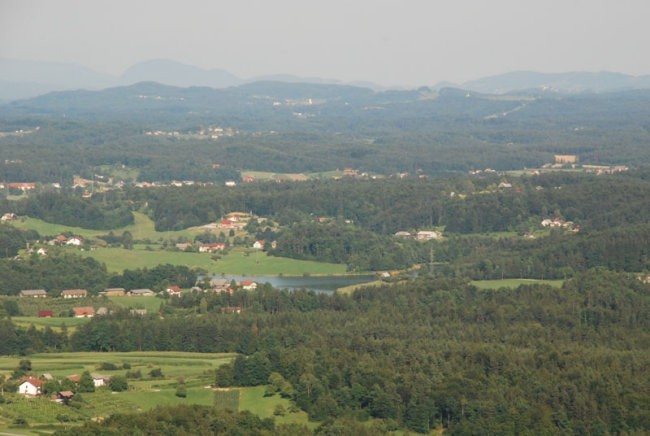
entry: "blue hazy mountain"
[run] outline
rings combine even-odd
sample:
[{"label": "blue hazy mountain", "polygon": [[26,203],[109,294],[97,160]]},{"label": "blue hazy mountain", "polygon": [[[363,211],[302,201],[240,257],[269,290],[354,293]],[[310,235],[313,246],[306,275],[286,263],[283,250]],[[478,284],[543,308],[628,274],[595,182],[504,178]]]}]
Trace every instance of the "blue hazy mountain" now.
[{"label": "blue hazy mountain", "polygon": [[640,76],[635,76],[619,73],[605,72],[544,73],[521,71],[517,71],[483,78],[463,83],[460,88],[488,94],[501,94],[525,91],[539,91],[563,93],[598,93],[650,88],[650,75]]},{"label": "blue hazy mountain", "polygon": [[121,76],[119,80],[120,84],[127,85],[142,82],[155,82],[170,86],[185,87],[198,86],[214,88],[224,88],[241,84],[243,80],[224,70],[218,69],[212,69],[208,70],[174,61],[162,59],[157,59],[138,63],[127,69]]}]

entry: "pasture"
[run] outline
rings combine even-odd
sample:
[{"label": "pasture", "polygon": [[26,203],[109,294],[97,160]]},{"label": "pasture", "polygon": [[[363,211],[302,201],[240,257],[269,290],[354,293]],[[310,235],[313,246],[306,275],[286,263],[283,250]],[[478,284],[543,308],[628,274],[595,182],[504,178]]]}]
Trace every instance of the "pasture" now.
[{"label": "pasture", "polygon": [[121,272],[126,269],[151,268],[161,264],[183,265],[192,268],[199,268],[212,274],[243,275],[291,275],[300,276],[306,274],[342,274],[346,272],[346,265],[293,259],[270,256],[261,250],[243,249],[234,249],[217,260],[213,260],[211,255],[207,253],[138,249],[127,250],[122,248],[103,247],[90,251],[81,252],[80,254],[91,257],[106,265],[109,272]]},{"label": "pasture", "polygon": [[[239,404],[239,410],[248,410],[262,417],[274,417],[278,423],[289,423],[294,422],[314,426],[308,422],[306,412],[294,410],[289,401],[278,396],[264,397],[264,387],[240,388],[231,388],[226,391],[210,388],[216,368],[232,360],[236,354],[222,353],[149,352],[138,352],[124,353],[115,352],[111,353],[72,353],[36,354],[25,357],[0,357],[0,375],[9,376],[22,359],[28,358],[32,364],[32,374],[37,375],[48,373],[58,379],[85,371],[94,372],[107,376],[124,375],[128,372],[141,372],[141,378],[129,378],[129,390],[113,394],[108,388],[98,388],[95,392],[81,394],[83,400],[79,405],[72,407],[56,403],[45,397],[27,398],[20,395],[5,393],[5,403],[0,406],[0,432],[33,434],[71,426],[89,419],[108,416],[114,413],[125,413],[148,410],[160,405],[190,404],[219,405],[225,393],[229,398],[228,404]],[[177,397],[175,393],[180,377],[184,380],[187,393],[185,398]],[[23,429],[15,428],[12,424],[18,417],[27,421],[29,428]],[[148,373],[159,368],[163,374],[163,378],[152,378]],[[106,362],[114,365],[119,369],[111,370],[101,369]]]}]

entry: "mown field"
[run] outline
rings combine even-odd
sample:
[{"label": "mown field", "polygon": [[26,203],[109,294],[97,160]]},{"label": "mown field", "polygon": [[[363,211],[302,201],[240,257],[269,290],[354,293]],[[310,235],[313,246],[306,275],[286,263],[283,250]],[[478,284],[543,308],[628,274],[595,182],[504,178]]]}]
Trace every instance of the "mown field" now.
[{"label": "mown field", "polygon": [[[16,394],[4,393],[5,403],[0,405],[0,432],[22,433],[22,429],[16,428],[13,424],[18,417],[26,420],[29,426],[24,434],[32,434],[78,424],[86,420],[113,414],[148,410],[159,405],[189,404],[218,405],[223,391],[217,391],[210,386],[213,381],[215,368],[234,359],[234,354],[187,353],[179,352],[134,352],[130,353],[73,353],[37,354],[24,357],[0,357],[0,375],[9,376],[18,365],[20,360],[27,358],[32,362],[32,373],[37,376],[47,372],[58,379],[74,374],[80,374],[84,371],[95,372],[105,375],[125,375],[127,371],[141,371],[142,379],[129,379],[129,390],[112,394],[108,388],[99,388],[93,393],[82,393],[83,400],[79,408],[58,404],[44,397],[26,398]],[[305,412],[291,411],[291,402],[278,396],[264,397],[264,386],[230,389],[229,396],[238,396],[228,404],[239,404],[239,410],[248,410],[263,417],[274,417],[278,423],[287,422],[308,424]],[[179,378],[185,381],[187,394],[185,398],[175,396]],[[109,371],[99,369],[103,363],[112,363],[121,369]],[[164,378],[151,378],[148,373],[159,368]],[[123,369],[125,363],[131,369]],[[278,409],[283,412],[277,415]]]}]

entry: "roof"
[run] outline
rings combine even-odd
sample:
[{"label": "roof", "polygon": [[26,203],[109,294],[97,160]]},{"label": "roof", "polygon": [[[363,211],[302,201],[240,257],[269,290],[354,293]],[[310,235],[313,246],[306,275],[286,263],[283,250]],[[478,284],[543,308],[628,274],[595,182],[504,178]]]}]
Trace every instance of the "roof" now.
[{"label": "roof", "polygon": [[22,377],[20,380],[21,384],[27,382],[31,384],[36,387],[41,387],[44,383],[44,381],[40,379],[33,377],[30,376],[26,377]]},{"label": "roof", "polygon": [[66,290],[61,291],[61,295],[85,295],[87,294],[87,290],[85,289],[70,289]]},{"label": "roof", "polygon": [[47,295],[47,293],[45,290],[41,289],[39,290],[22,290],[20,291],[20,295],[26,296],[30,296]]},{"label": "roof", "polygon": [[94,315],[94,308],[92,307],[75,307],[74,310],[75,316],[81,316]]},{"label": "roof", "polygon": [[131,294],[137,295],[150,294],[154,294],[155,292],[149,289],[135,289],[130,291]]}]

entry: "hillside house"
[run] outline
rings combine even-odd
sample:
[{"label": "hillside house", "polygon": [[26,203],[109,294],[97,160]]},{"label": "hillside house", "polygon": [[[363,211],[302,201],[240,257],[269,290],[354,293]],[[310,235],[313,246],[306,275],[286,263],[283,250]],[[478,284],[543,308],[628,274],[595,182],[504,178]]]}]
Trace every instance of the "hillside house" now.
[{"label": "hillside house", "polygon": [[61,297],[65,299],[82,298],[86,298],[88,293],[86,289],[70,289],[68,290],[63,290],[61,293]]},{"label": "hillside house", "polygon": [[100,374],[94,373],[92,373],[91,376],[93,380],[94,385],[96,388],[108,385],[109,381],[110,381],[110,376],[105,376]]},{"label": "hillside house", "polygon": [[129,292],[128,295],[131,296],[152,297],[156,295],[155,292],[149,289],[134,289]]},{"label": "hillside house", "polygon": [[435,240],[439,239],[443,236],[440,232],[436,231],[418,231],[416,235],[416,239],[418,240],[422,240],[426,241],[429,240]]},{"label": "hillside house", "polygon": [[199,252],[203,252],[214,253],[218,251],[222,251],[226,249],[226,244],[224,243],[208,243],[206,244],[200,244],[199,247]]},{"label": "hillside house", "polygon": [[16,214],[14,213],[5,213],[0,219],[3,222],[11,221],[16,219]]},{"label": "hillside house", "polygon": [[258,286],[256,282],[251,280],[245,280],[238,283],[238,285],[244,290],[251,291],[257,289],[257,285]]},{"label": "hillside house", "polygon": [[177,285],[171,285],[165,290],[170,297],[179,296],[180,296],[182,292],[181,288]]},{"label": "hillside house", "polygon": [[253,245],[253,247],[254,249],[263,250],[265,245],[265,241],[263,240],[257,240]]},{"label": "hillside house", "polygon": [[215,292],[223,292],[232,293],[232,291],[230,287],[231,282],[227,279],[222,278],[220,279],[216,278],[212,278],[210,281],[210,288]]},{"label": "hillside house", "polygon": [[578,160],[578,156],[576,155],[554,155],[555,164],[562,164],[560,165],[569,164],[576,164]]},{"label": "hillside house", "polygon": [[66,245],[75,246],[79,246],[83,245],[84,241],[83,238],[82,238],[78,236],[73,236],[69,238],[68,238],[65,243]]},{"label": "hillside house", "polygon": [[125,289],[123,288],[108,288],[103,291],[99,294],[109,297],[115,297],[124,296],[125,294]]},{"label": "hillside house", "polygon": [[184,243],[179,243],[175,244],[175,248],[181,251],[185,251],[192,248],[192,246],[193,246],[191,242],[188,242]]},{"label": "hillside house", "polygon": [[77,318],[90,318],[94,316],[95,312],[93,307],[76,307],[73,309],[74,313],[74,317]]},{"label": "hillside house", "polygon": [[46,298],[48,295],[46,291],[41,289],[39,290],[21,290],[19,293],[19,297],[24,298]]},{"label": "hillside house", "polygon": [[22,377],[20,380],[21,383],[18,387],[17,393],[22,395],[34,397],[40,395],[42,392],[42,388],[44,384],[44,381],[34,377]]},{"label": "hillside house", "polygon": [[51,318],[53,315],[53,311],[51,310],[39,310],[38,313],[38,317],[41,318]]}]

